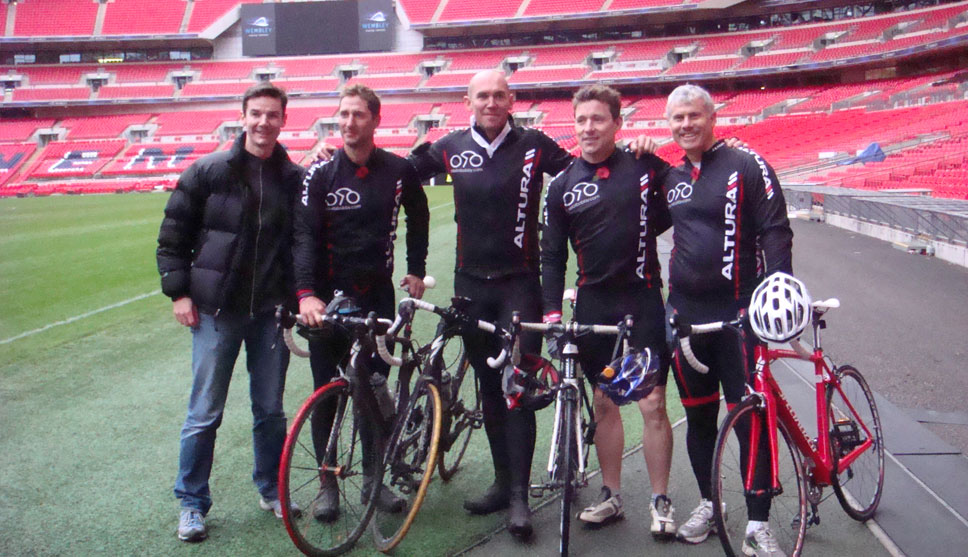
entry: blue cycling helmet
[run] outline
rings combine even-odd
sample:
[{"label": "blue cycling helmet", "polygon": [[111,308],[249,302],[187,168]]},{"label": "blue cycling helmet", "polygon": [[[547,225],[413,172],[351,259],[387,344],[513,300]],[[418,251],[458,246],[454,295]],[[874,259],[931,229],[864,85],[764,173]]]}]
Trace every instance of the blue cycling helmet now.
[{"label": "blue cycling helmet", "polygon": [[648,396],[656,386],[658,382],[658,373],[660,364],[658,356],[654,356],[648,347],[640,351],[627,354],[616,359],[605,368],[600,375],[597,386],[616,404],[621,406]]}]

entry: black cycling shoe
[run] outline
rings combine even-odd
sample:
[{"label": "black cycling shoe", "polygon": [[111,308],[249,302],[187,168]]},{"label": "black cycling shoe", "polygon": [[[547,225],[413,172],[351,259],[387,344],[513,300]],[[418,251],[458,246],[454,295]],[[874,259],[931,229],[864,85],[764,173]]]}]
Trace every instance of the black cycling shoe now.
[{"label": "black cycling shoe", "polygon": [[474,515],[484,515],[499,511],[508,508],[510,501],[510,489],[506,486],[497,483],[493,483],[480,498],[465,500],[463,504],[465,510]]},{"label": "black cycling shoe", "polygon": [[520,540],[524,541],[530,538],[533,532],[531,517],[531,511],[528,504],[527,498],[527,494],[520,495],[513,494],[510,500],[510,506],[508,514],[508,530],[510,534]]},{"label": "black cycling shoe", "polygon": [[322,522],[333,522],[339,517],[339,497],[337,485],[324,484],[317,495],[312,505],[311,511],[315,519]]},{"label": "black cycling shoe", "polygon": [[[382,484],[379,484],[376,505],[381,512],[388,513],[399,513],[406,509],[406,500],[393,493],[389,488]],[[361,501],[365,506],[370,501],[368,496],[370,491],[369,484],[365,478],[361,495]]]}]

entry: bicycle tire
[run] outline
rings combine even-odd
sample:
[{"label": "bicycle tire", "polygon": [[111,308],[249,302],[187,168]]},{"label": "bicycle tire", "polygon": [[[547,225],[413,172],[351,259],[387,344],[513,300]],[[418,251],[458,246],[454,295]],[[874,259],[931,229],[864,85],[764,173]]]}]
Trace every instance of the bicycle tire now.
[{"label": "bicycle tire", "polygon": [[[450,393],[440,393],[444,403],[442,438],[438,459],[438,473],[444,482],[450,481],[457,472],[474,430],[480,428],[483,422],[478,385],[473,372],[468,378],[468,372],[471,368],[463,349],[463,343],[459,336],[446,340],[447,344],[442,352],[441,360],[432,365],[440,365],[441,374],[449,373],[451,378],[449,386],[441,385],[450,389]],[[460,353],[454,355],[448,354],[447,349],[456,344]],[[436,377],[437,373],[431,372],[430,375]],[[473,405],[468,406],[471,400]]]},{"label": "bicycle tire", "polygon": [[[862,374],[854,366],[844,365],[835,370],[837,381],[828,385],[826,405],[827,416],[830,421],[830,434],[831,462],[835,463],[834,471],[831,475],[831,483],[838,500],[846,513],[855,520],[865,521],[872,517],[878,506],[883,490],[885,458],[885,452],[882,426],[872,392]],[[849,450],[855,441],[849,438],[856,434],[857,444],[871,439],[873,444],[842,470],[839,460],[844,456],[840,450]],[[847,435],[843,442],[837,430],[837,421]]]},{"label": "bicycle tire", "polygon": [[[749,435],[748,419],[756,412],[762,419],[761,423],[765,423],[765,415],[756,397],[747,397],[732,409],[723,420],[717,436],[712,469],[712,500],[716,529],[726,556],[746,555],[742,549],[744,543],[747,520],[746,498],[743,480],[744,462],[741,457],[738,440],[740,435]],[[779,482],[783,492],[772,497],[769,518],[770,527],[782,551],[789,556],[801,555],[806,529],[807,501],[801,456],[793,444],[785,424],[778,421],[777,456],[779,467]],[[765,438],[766,431],[762,431],[761,438]],[[761,451],[769,449],[761,447]]]},{"label": "bicycle tire", "polygon": [[[305,554],[314,557],[326,557],[338,555],[350,550],[365,530],[372,512],[359,502],[362,489],[362,456],[349,386],[345,380],[339,379],[319,388],[307,399],[297,413],[285,441],[280,462],[279,491],[285,527],[296,547]],[[324,481],[334,482],[338,497],[338,514],[331,519],[321,521],[314,518],[315,502]],[[321,419],[328,408],[333,414],[333,425],[323,447],[317,447],[313,440],[311,421]],[[332,470],[340,470],[324,479],[322,462],[332,462]],[[289,510],[294,502],[303,511],[297,516]]]},{"label": "bicycle tire", "polygon": [[399,496],[403,496],[407,501],[407,507],[400,513],[382,512],[376,503],[379,497],[372,497],[369,506],[373,512],[371,524],[375,545],[379,551],[388,552],[397,546],[404,538],[412,525],[425,497],[427,489],[433,475],[440,441],[442,414],[440,395],[435,385],[421,380],[412,394],[404,412],[396,421],[393,432],[387,442],[381,483]]},{"label": "bicycle tire", "polygon": [[556,472],[556,479],[561,485],[560,518],[560,540],[559,553],[563,557],[569,555],[570,530],[572,515],[572,508],[576,495],[576,475],[578,461],[575,425],[576,418],[575,414],[578,409],[577,402],[566,396],[562,399],[561,410],[561,423],[559,431]]}]

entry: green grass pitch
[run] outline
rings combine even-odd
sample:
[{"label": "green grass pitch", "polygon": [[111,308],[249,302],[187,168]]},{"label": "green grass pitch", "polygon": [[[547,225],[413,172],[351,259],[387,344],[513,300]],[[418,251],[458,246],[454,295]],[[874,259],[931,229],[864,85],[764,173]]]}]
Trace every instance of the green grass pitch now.
[{"label": "green grass pitch", "polygon": [[[251,481],[252,453],[251,422],[244,365],[240,357],[217,443],[212,485],[215,503],[209,515],[210,540],[193,546],[176,540],[177,504],[171,492],[177,465],[179,432],[185,411],[190,380],[190,334],[171,317],[169,300],[160,294],[154,255],[157,233],[167,195],[160,194],[0,199],[0,471],[0,555],[296,555],[280,521],[257,507],[258,496]],[[413,528],[396,553],[403,555],[443,555],[464,549],[500,525],[504,516],[470,517],[459,506],[466,495],[480,492],[492,479],[484,433],[476,433],[459,475],[448,485],[436,478]],[[451,189],[427,188],[432,218],[428,270],[439,282],[425,297],[436,304],[447,304],[452,293],[455,229]],[[287,380],[286,410],[291,417],[312,389],[308,361],[293,357]],[[534,476],[541,474],[547,455],[550,409],[540,413]],[[633,406],[625,408],[627,444],[633,447],[641,437],[641,422]],[[373,546],[366,534],[352,554],[373,555]],[[405,261],[402,223],[397,251],[398,277]],[[425,339],[433,326],[432,315],[420,314],[422,330]],[[671,418],[681,416],[681,405],[670,399]]]}]

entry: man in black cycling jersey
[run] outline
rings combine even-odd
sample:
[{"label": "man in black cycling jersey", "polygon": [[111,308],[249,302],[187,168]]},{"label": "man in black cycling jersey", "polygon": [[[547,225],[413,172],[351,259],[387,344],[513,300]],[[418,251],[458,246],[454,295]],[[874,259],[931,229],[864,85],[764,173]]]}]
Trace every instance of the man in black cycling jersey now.
[{"label": "man in black cycling jersey", "polygon": [[[406,210],[407,274],[400,283],[413,297],[422,298],[428,242],[429,213],[426,196],[411,164],[405,159],[375,147],[374,133],[380,122],[380,100],[372,90],[362,85],[354,85],[342,91],[337,117],[344,145],[330,160],[314,163],[307,172],[296,210],[293,256],[300,314],[308,325],[318,326],[335,289],[352,298],[364,313],[374,311],[381,317],[393,318],[395,311],[394,287],[392,282],[393,250],[400,205]],[[310,359],[315,389],[327,383],[337,374],[337,366],[347,353],[349,342],[344,336],[310,339]],[[312,508],[315,518],[326,521],[335,519],[338,513],[335,481],[324,484]],[[323,452],[332,421],[318,412],[312,423],[314,441],[319,455]],[[378,505],[387,512],[402,512],[405,502],[384,486],[378,494]],[[371,369],[386,376],[390,369],[379,357],[371,357]],[[361,430],[365,448],[381,444],[370,432]],[[364,486],[371,485],[372,477],[364,477]]]},{"label": "man in black cycling jersey", "polygon": [[[632,346],[637,349],[649,347],[660,363],[658,385],[649,395],[637,402],[644,421],[643,449],[652,488],[651,531],[656,538],[672,538],[675,534],[672,504],[666,496],[671,462],[672,432],[665,406],[669,354],[665,333],[660,267],[656,252],[656,235],[670,226],[660,187],[670,165],[653,155],[640,157],[616,148],[615,138],[622,125],[620,94],[612,88],[592,84],[579,90],[574,96],[575,128],[582,154],[551,182],[546,196],[541,258],[545,322],[560,322],[569,240],[578,260],[576,319],[581,324],[615,324],[628,314],[633,316]],[[601,502],[586,508],[578,518],[589,524],[603,524],[622,516],[621,473],[624,433],[619,407],[598,388],[593,389],[597,427],[594,441],[601,466],[603,483]],[[587,334],[577,340],[582,368],[593,386],[612,357],[614,338]]]},{"label": "man in black cycling jersey", "polygon": [[[744,147],[730,148],[714,137],[716,114],[712,99],[706,91],[694,85],[681,85],[669,95],[666,113],[674,140],[686,151],[682,164],[670,170],[663,187],[674,227],[674,248],[670,264],[670,305],[685,323],[701,323],[731,319],[749,305],[750,297],[760,278],[777,271],[792,273],[792,235],[783,194],[775,172],[756,152]],[[709,374],[700,374],[678,355],[672,364],[688,422],[687,447],[702,499],[688,521],[680,526],[677,537],[691,544],[704,541],[712,529],[711,468],[716,435],[720,384],[728,407],[738,402],[743,395],[747,369],[755,340],[750,334],[742,344],[733,333],[726,331],[693,338],[692,346],[697,358],[709,365]],[[744,548],[748,555],[782,555],[767,525],[770,501],[767,497],[747,498],[749,522]]]},{"label": "man in black cycling jersey", "polygon": [[[419,175],[424,178],[445,172],[453,177],[457,233],[455,294],[473,300],[468,312],[475,318],[507,325],[514,310],[520,311],[524,321],[537,321],[541,315],[541,296],[539,278],[538,214],[544,174],[558,174],[572,158],[553,140],[538,130],[511,125],[510,113],[514,99],[502,72],[490,70],[477,73],[470,81],[465,103],[472,113],[471,125],[417,148],[411,156]],[[509,412],[504,400],[499,373],[488,366],[485,357],[499,353],[499,344],[482,333],[469,333],[464,340],[468,355],[480,383],[484,421],[495,471],[495,480],[482,497],[465,501],[464,506],[471,514],[486,514],[510,507],[508,527],[513,535],[526,539],[532,530],[528,500],[528,488],[535,438],[535,420],[533,411],[519,408]],[[540,353],[541,336],[527,333],[521,337],[523,352]]]}]

